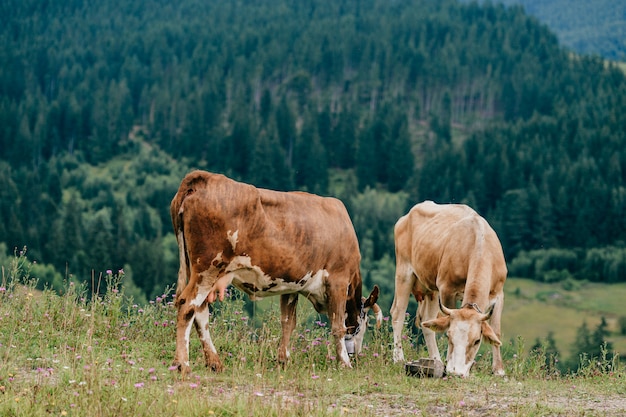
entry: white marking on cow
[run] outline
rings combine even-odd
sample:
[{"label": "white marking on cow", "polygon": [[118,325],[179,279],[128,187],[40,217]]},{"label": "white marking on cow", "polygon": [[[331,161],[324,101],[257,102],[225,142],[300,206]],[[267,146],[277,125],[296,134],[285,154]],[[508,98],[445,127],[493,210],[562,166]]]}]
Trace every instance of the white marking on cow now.
[{"label": "white marking on cow", "polygon": [[198,286],[198,292],[196,297],[191,301],[191,305],[198,307],[202,305],[207,297],[209,293],[209,289],[205,287]]},{"label": "white marking on cow", "polygon": [[[184,336],[184,341],[186,346],[189,346],[191,329],[194,321],[193,317],[188,323],[185,329]],[[190,365],[188,354],[188,349],[187,352],[187,358],[184,362],[183,365],[187,367],[191,366]]]},{"label": "white marking on cow", "polygon": [[233,233],[229,230],[227,232],[227,238],[230,243],[232,247],[233,251],[235,251],[238,239],[238,230]]},{"label": "white marking on cow", "polygon": [[218,353],[212,341],[208,327],[208,325],[210,314],[208,308],[204,308],[200,313],[196,313],[196,320],[200,323],[199,327],[200,335],[201,340],[205,342],[213,353]]},{"label": "white marking on cow", "polygon": [[468,339],[471,329],[471,324],[464,321],[458,321],[449,329],[448,334],[450,338],[450,342],[454,348],[451,353],[452,353],[451,357],[447,358],[447,373],[465,376],[469,374],[472,363],[466,363],[466,358],[468,346]]},{"label": "white marking on cow", "polygon": [[325,300],[325,287],[324,283],[329,274],[326,270],[319,270],[314,273],[310,271],[298,281],[292,282],[286,281],[280,277],[273,277],[268,275],[258,266],[252,264],[252,259],[248,256],[235,256],[225,269],[227,273],[224,277],[220,278],[221,282],[234,285],[238,288],[247,293],[253,299],[280,294],[299,293],[313,301],[319,303]]}]

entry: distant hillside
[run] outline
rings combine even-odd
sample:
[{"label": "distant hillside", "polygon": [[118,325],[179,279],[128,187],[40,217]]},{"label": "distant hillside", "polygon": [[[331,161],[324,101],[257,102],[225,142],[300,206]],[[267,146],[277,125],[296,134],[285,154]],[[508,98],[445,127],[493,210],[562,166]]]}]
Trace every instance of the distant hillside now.
[{"label": "distant hillside", "polygon": [[622,61],[626,60],[626,1],[598,0],[592,2],[585,0],[499,0],[492,3],[502,3],[508,6],[517,4],[522,5],[528,14],[534,16],[547,25],[556,33],[561,43],[565,46],[580,54],[596,54],[608,59]]}]

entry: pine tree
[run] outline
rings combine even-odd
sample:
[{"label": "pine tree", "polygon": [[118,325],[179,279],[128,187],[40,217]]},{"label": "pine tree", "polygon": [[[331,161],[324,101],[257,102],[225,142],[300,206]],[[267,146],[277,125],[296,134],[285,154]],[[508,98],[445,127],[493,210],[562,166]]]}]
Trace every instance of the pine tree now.
[{"label": "pine tree", "polygon": [[365,129],[359,134],[359,139],[356,158],[356,170],[359,190],[363,190],[368,187],[375,187],[376,183],[376,176],[377,156],[375,153],[375,145],[373,132],[369,129]]},{"label": "pine tree", "polygon": [[404,188],[408,180],[413,174],[415,164],[406,118],[400,118],[393,127],[392,140],[392,147],[387,164],[387,169],[388,189],[392,192],[397,192]]},{"label": "pine tree", "polygon": [[328,165],[325,151],[317,133],[316,124],[310,121],[303,126],[302,133],[297,140],[294,160],[295,176],[295,182],[297,187],[304,187],[307,191],[318,194],[325,194],[328,186]]}]

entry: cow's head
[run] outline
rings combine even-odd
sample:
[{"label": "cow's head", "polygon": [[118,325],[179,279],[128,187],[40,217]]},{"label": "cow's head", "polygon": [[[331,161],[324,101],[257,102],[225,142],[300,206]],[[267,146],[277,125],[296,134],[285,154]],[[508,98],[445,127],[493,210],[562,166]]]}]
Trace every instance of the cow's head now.
[{"label": "cow's head", "polygon": [[378,329],[381,325],[382,321],[382,311],[376,303],[379,295],[379,288],[376,284],[368,298],[362,297],[360,313],[358,317],[358,324],[354,333],[352,334],[347,334],[345,338],[346,347],[349,354],[359,354],[362,349],[362,345],[368,323],[368,313],[370,309],[373,311],[376,316],[376,325]]},{"label": "cow's head", "polygon": [[490,344],[500,346],[501,342],[488,322],[497,300],[492,303],[484,314],[475,303],[466,304],[459,309],[448,309],[440,302],[440,310],[445,315],[422,323],[423,326],[435,331],[442,332],[446,331],[448,338],[448,346],[446,374],[467,377],[484,337]]}]

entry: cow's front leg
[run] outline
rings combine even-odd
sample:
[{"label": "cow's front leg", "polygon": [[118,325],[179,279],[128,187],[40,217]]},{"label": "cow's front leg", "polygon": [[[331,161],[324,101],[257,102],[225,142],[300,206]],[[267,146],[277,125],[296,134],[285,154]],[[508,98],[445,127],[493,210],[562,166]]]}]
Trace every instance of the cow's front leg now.
[{"label": "cow's front leg", "polygon": [[296,314],[297,310],[298,294],[283,294],[280,299],[281,319],[281,324],[282,332],[278,350],[278,362],[282,365],[286,364],[290,355],[289,346],[292,333],[296,326]]},{"label": "cow's front leg", "polygon": [[206,366],[215,372],[219,372],[223,371],[223,367],[212,341],[209,330],[209,323],[210,313],[208,307],[208,303],[204,302],[200,307],[196,309],[194,323],[202,345]]},{"label": "cow's front leg", "polygon": [[422,330],[425,342],[430,359],[433,359],[441,362],[441,358],[436,339],[436,332],[424,326],[420,323],[437,318],[439,311],[439,296],[438,292],[434,292],[431,296],[427,296],[418,304],[418,324]]},{"label": "cow's front leg", "polygon": [[[492,315],[489,321],[492,328],[496,334],[497,338],[501,340],[501,319],[504,302],[504,293],[502,292],[498,294]],[[492,344],[492,355],[493,359],[492,364],[492,370],[494,375],[503,376],[505,375],[504,365],[502,359],[500,345]]]},{"label": "cow's front leg", "polygon": [[336,353],[338,361],[343,365],[349,368],[352,368],[350,359],[345,342],[346,329],[345,325],[346,317],[346,291],[344,287],[344,290],[331,291],[331,295],[329,297],[328,313],[331,324],[331,333],[334,339]]}]

